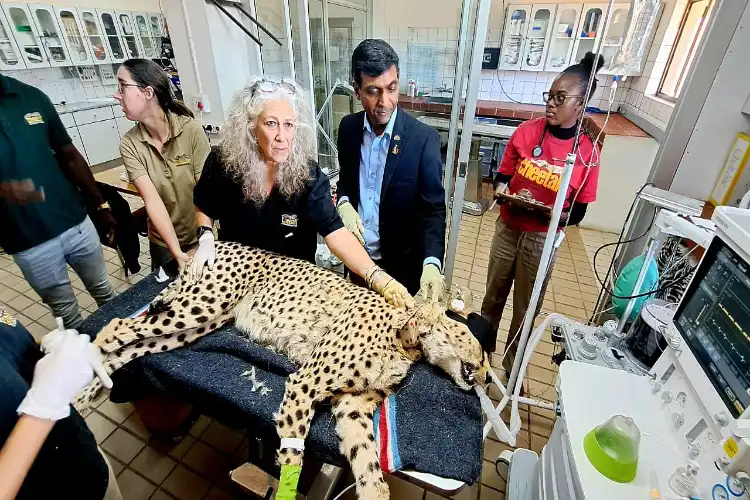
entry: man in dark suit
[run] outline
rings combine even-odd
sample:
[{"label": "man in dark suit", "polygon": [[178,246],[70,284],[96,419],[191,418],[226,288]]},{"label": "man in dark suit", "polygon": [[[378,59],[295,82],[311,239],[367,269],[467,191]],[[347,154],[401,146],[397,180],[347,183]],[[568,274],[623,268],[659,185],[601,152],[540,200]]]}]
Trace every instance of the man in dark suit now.
[{"label": "man in dark suit", "polygon": [[363,244],[373,260],[414,294],[419,291],[425,299],[436,300],[441,297],[444,286],[442,272],[446,222],[445,195],[441,180],[442,166],[439,135],[434,129],[416,120],[398,107],[399,89],[398,56],[390,45],[382,40],[368,39],[361,42],[353,52],[351,65],[355,92],[365,111],[346,116],[340,123],[337,144],[339,156],[340,174],[337,191],[339,213],[345,225]]}]

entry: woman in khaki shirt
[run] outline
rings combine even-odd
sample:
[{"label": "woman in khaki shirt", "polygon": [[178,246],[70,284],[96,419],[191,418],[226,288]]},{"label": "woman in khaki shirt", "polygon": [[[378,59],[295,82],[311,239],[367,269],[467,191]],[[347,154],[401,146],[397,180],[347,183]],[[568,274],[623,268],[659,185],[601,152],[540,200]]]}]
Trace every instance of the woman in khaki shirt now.
[{"label": "woman in khaki shirt", "polygon": [[117,71],[118,91],[114,94],[128,119],[139,122],[122,138],[120,152],[130,181],[134,184],[145,204],[149,222],[150,251],[153,271],[175,258],[181,271],[188,259],[186,251],[196,243],[196,212],[193,203],[193,190],[202,171],[205,160],[210,151],[210,144],[203,130],[186,106],[174,98],[167,75],[156,63],[143,59],[131,59],[124,62]]}]

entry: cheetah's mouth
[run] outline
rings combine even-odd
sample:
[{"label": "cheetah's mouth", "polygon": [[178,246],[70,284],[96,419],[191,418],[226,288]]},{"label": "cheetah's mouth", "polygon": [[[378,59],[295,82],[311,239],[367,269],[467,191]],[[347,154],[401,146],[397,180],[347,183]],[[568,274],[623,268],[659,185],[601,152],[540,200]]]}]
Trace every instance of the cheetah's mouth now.
[{"label": "cheetah's mouth", "polygon": [[464,381],[469,387],[473,386],[477,383],[476,378],[477,371],[478,371],[476,366],[470,363],[466,362],[461,362],[461,375]]}]

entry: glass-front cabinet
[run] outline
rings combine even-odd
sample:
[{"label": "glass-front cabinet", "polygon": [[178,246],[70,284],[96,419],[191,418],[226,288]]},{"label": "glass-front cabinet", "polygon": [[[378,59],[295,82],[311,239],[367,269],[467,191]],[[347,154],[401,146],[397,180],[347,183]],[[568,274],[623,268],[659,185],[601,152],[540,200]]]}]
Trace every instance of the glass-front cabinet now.
[{"label": "glass-front cabinet", "polygon": [[4,12],[0,9],[0,69],[6,70],[19,69],[25,69],[26,67],[24,60],[20,55],[20,51],[12,34],[12,29],[6,18]]},{"label": "glass-front cabinet", "polygon": [[150,29],[149,30],[147,15],[143,13],[138,13],[134,15],[136,32],[143,50],[143,57],[150,59],[156,57],[153,41]]},{"label": "glass-front cabinet", "polygon": [[78,9],[85,36],[86,36],[89,48],[92,54],[93,58],[95,64],[103,64],[112,62],[111,54],[104,35],[104,31],[101,26],[98,15],[95,10],[83,9]]},{"label": "glass-front cabinet", "polygon": [[151,14],[148,16],[148,20],[151,33],[153,39],[153,43],[155,52],[155,57],[161,57],[162,45],[162,36],[164,36],[164,31],[163,33],[161,18],[159,14]]},{"label": "glass-front cabinet", "polygon": [[584,4],[582,12],[576,32],[576,36],[571,63],[579,62],[587,52],[591,52],[596,53],[598,46],[602,39],[602,31],[606,17],[608,4]]},{"label": "glass-front cabinet", "polygon": [[552,31],[552,24],[556,9],[556,5],[534,5],[531,12],[530,22],[527,29],[527,36],[521,70],[539,71],[543,69],[548,51],[550,38]]},{"label": "glass-front cabinet", "polygon": [[18,46],[21,55],[25,63],[27,68],[50,67],[45,51],[27,5],[25,4],[9,4],[3,3],[2,7],[5,13],[9,25]]},{"label": "glass-front cabinet", "polygon": [[129,13],[116,11],[116,16],[121,37],[124,42],[127,58],[138,58],[142,57],[142,52],[136,26],[135,27],[134,17]]},{"label": "glass-front cabinet", "polygon": [[500,59],[499,68],[505,70],[516,70],[520,69],[523,62],[523,56],[525,52],[526,39],[532,7],[531,5],[510,5],[506,13],[505,25]]},{"label": "glass-front cabinet", "polygon": [[127,59],[116,21],[115,13],[110,11],[103,11],[97,10],[98,17],[101,23],[107,45],[111,56],[112,62],[121,62]]},{"label": "glass-front cabinet", "polygon": [[570,60],[576,38],[576,32],[582,8],[582,4],[562,4],[558,7],[555,20],[551,28],[552,32],[549,43],[549,48],[545,65],[545,71],[557,72],[561,71],[570,65]]},{"label": "glass-front cabinet", "polygon": [[45,50],[48,60],[51,66],[71,66],[71,62],[64,36],[58,24],[54,10],[52,6],[29,4],[32,14],[42,45]]},{"label": "glass-front cabinet", "polygon": [[65,41],[71,61],[73,65],[90,65],[94,63],[94,60],[90,50],[88,40],[77,13],[75,10],[68,8],[55,7],[55,12],[59,26]]}]

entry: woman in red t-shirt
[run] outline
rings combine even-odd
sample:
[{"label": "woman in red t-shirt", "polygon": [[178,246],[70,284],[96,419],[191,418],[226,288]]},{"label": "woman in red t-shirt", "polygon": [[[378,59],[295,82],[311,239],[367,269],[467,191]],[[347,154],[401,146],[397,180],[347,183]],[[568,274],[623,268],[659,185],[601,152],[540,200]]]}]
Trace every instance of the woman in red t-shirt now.
[{"label": "woman in red t-shirt", "polygon": [[[496,197],[501,192],[520,195],[550,207],[554,204],[559,187],[566,156],[573,148],[577,120],[585,103],[584,96],[591,72],[600,70],[604,61],[601,55],[594,70],[595,55],[588,52],[582,61],[565,69],[554,81],[549,92],[545,93],[546,117],[534,119],[522,123],[510,139],[494,181]],[[510,289],[514,286],[512,318],[507,342],[511,341],[502,365],[509,373],[513,365],[518,345],[518,333],[528,307],[550,219],[549,211],[525,208],[511,202],[498,201],[501,205],[491,246],[486,291],[481,310],[483,316],[491,322],[494,329],[498,328]],[[579,149],[560,222],[561,226],[578,224],[583,218],[588,203],[595,201],[599,174],[598,160],[599,154],[587,133],[579,136]],[[536,311],[541,307],[546,286],[546,281]],[[592,94],[597,87],[594,79]]]}]

